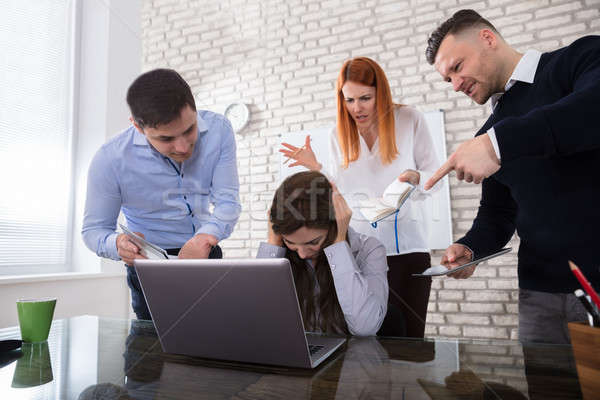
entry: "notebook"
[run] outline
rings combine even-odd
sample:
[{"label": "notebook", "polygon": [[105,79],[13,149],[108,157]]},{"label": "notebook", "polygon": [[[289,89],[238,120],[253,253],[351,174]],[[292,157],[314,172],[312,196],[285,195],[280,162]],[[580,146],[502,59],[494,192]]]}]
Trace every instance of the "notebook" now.
[{"label": "notebook", "polygon": [[359,201],[359,207],[360,211],[365,218],[372,224],[373,224],[393,214],[403,206],[403,205],[408,199],[416,187],[408,182],[401,182],[396,179],[385,189],[382,198],[372,198]]}]

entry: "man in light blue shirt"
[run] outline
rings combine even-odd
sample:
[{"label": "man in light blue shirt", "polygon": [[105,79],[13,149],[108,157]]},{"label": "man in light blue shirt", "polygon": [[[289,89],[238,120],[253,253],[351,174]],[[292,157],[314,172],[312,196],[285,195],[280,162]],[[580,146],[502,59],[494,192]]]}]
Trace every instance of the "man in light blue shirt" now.
[{"label": "man in light blue shirt", "polygon": [[230,123],[224,116],[207,111],[196,110],[194,99],[189,86],[176,71],[165,69],[158,69],[144,73],[133,82],[127,93],[127,101],[131,111],[132,126],[110,140],[99,149],[90,165],[82,235],[87,246],[99,256],[124,261],[127,266],[128,284],[132,292],[132,305],[138,319],[151,319],[135,271],[131,266],[135,258],[143,258],[138,247],[124,234],[115,231],[118,215],[122,210],[129,229],[140,233],[149,241],[182,258],[221,258],[221,250],[216,244],[230,235],[241,211],[234,135]]}]

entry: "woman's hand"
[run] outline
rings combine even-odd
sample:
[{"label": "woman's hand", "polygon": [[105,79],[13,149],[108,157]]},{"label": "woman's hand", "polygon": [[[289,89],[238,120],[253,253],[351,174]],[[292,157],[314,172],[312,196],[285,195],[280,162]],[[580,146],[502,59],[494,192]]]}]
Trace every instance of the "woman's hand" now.
[{"label": "woman's hand", "polygon": [[348,205],[344,198],[338,190],[335,184],[332,183],[332,199],[335,216],[337,224],[337,235],[335,243],[345,241],[348,229],[352,214],[352,210]]},{"label": "woman's hand", "polygon": [[408,169],[403,172],[403,173],[399,175],[398,180],[401,182],[406,182],[410,183],[415,186],[419,185],[420,179],[420,173],[414,170]]},{"label": "woman's hand", "polygon": [[272,223],[270,217],[270,210],[268,213],[268,235],[267,242],[272,245],[283,247],[283,240],[281,235],[277,234],[273,231]]},{"label": "woman's hand", "polygon": [[313,171],[321,171],[322,165],[318,162],[310,144],[310,135],[306,135],[305,144],[301,147],[297,147],[287,143],[282,143],[282,146],[287,147],[284,149],[280,149],[279,152],[283,153],[289,159],[295,160],[296,161],[288,166],[290,167],[299,166],[297,165],[303,166]]}]

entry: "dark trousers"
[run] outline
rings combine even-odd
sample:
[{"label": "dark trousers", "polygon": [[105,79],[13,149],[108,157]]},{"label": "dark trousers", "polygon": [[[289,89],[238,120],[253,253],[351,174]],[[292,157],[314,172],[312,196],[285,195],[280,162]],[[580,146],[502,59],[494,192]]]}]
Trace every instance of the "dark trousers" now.
[{"label": "dark trousers", "polygon": [[[424,338],[426,316],[431,286],[431,277],[413,277],[412,273],[420,273],[431,266],[430,253],[410,253],[408,254],[388,256],[387,259],[389,269],[388,273],[389,291],[389,304],[391,304],[401,311],[404,316],[404,322],[406,326],[406,337]],[[390,318],[394,318],[392,314],[388,314],[384,321],[384,325],[394,324],[394,321],[389,321]]]},{"label": "dark trousers", "polygon": [[[131,291],[132,307],[138,319],[145,320],[152,320],[145,298],[143,294],[137,274],[134,267],[126,264],[127,270],[127,283]],[[208,258],[213,259],[218,259],[222,258],[222,250],[218,245],[212,248]],[[170,255],[177,255],[180,249],[167,249],[167,253]]]}]

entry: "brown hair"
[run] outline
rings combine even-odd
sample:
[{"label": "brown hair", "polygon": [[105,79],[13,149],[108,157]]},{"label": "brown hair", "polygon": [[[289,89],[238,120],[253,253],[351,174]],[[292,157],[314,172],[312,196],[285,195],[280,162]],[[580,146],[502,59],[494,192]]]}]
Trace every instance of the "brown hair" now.
[{"label": "brown hair", "polygon": [[441,24],[431,35],[428,39],[428,43],[426,51],[426,58],[429,64],[433,65],[435,62],[435,58],[442,42],[445,37],[450,34],[455,35],[460,33],[470,28],[477,27],[488,28],[499,35],[499,34],[495,27],[487,20],[475,11],[470,9],[464,9],[458,11],[451,17]]},{"label": "brown hair", "polygon": [[[331,185],[325,176],[319,172],[307,171],[295,174],[285,179],[276,191],[269,214],[273,232],[280,235],[291,234],[302,227],[328,230],[327,235],[319,253],[314,268],[314,273],[304,260],[300,258],[296,252],[286,248],[286,258],[290,261],[305,328],[306,331],[318,330],[329,333],[345,334],[349,333],[346,322],[337,297],[330,268],[326,257],[322,249],[332,244],[337,236],[337,225],[333,208]],[[319,289],[318,296],[315,300],[315,279]]]},{"label": "brown hair", "polygon": [[346,108],[342,89],[345,83],[349,81],[376,88],[376,102],[379,148],[380,155],[384,164],[389,164],[395,159],[398,153],[395,137],[394,106],[400,106],[393,103],[389,84],[384,72],[376,62],[366,57],[358,57],[349,60],[344,63],[338,76],[337,85],[337,136],[343,156],[343,167],[347,168],[349,163],[357,160],[360,152],[358,130],[355,122]]},{"label": "brown hair", "polygon": [[179,118],[182,110],[187,106],[196,111],[195,101],[189,85],[177,72],[171,69],[155,69],[144,73],[135,79],[128,89],[126,97],[134,121],[142,128],[146,127],[155,128],[159,125],[167,124]]}]

